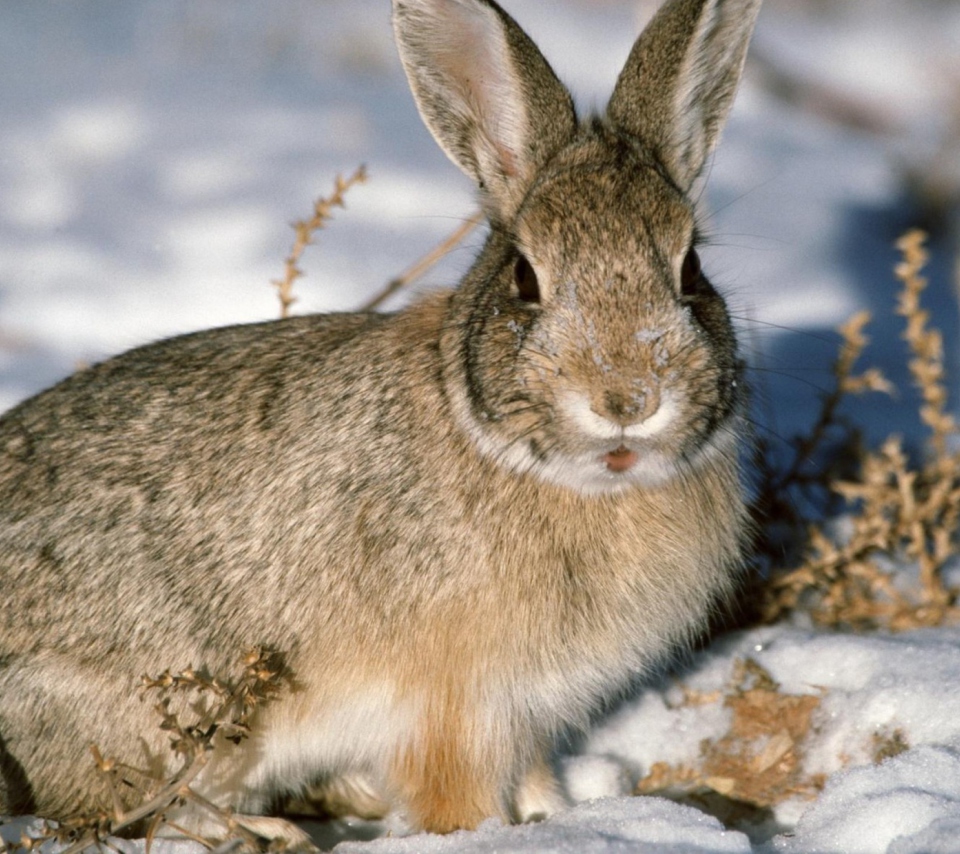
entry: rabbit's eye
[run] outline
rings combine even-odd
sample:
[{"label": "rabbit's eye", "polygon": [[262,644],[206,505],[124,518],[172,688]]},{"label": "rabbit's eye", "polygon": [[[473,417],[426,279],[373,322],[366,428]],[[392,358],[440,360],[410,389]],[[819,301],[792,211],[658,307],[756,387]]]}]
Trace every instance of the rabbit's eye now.
[{"label": "rabbit's eye", "polygon": [[515,263],[514,276],[519,298],[523,301],[529,303],[540,303],[540,289],[536,273],[528,260],[522,254]]},{"label": "rabbit's eye", "polygon": [[683,295],[688,296],[693,295],[697,291],[702,275],[702,268],[700,259],[696,250],[691,248],[686,255],[681,270],[681,291]]}]

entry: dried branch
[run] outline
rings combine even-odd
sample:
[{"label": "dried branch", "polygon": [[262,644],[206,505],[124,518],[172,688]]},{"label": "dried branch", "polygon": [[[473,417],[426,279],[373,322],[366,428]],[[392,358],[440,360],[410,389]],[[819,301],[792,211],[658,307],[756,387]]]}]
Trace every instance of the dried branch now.
[{"label": "dried branch", "polygon": [[362,306],[361,311],[371,311],[376,309],[392,295],[419,278],[437,263],[455,246],[459,243],[483,221],[484,216],[481,212],[477,212],[462,224],[447,238],[415,263],[402,274],[388,282],[382,291]]},{"label": "dried branch", "polygon": [[831,484],[850,475],[863,454],[861,432],[858,425],[840,413],[841,407],[851,394],[858,395],[869,392],[894,393],[894,388],[879,370],[871,368],[855,374],[855,367],[869,341],[864,332],[870,318],[869,312],[860,312],[839,328],[842,341],[839,354],[832,367],[833,387],[823,395],[816,421],[806,432],[787,441],[791,456],[785,462],[778,459],[779,448],[775,450],[764,440],[758,441],[754,458],[757,474],[757,492],[752,509],[760,534],[755,545],[754,559],[764,582],[771,569],[781,566],[783,561],[799,558],[808,544],[810,524],[828,518],[837,509],[838,500]]},{"label": "dried branch", "polygon": [[[765,618],[772,622],[795,610],[807,612],[817,625],[865,629],[881,627],[894,630],[937,625],[960,618],[960,590],[947,584],[945,574],[948,562],[960,553],[960,452],[949,451],[959,431],[954,418],[946,412],[947,398],[941,334],[929,327],[929,313],[921,307],[920,297],[927,283],[920,273],[927,259],[922,232],[911,232],[898,243],[905,259],[895,270],[903,285],[896,311],[906,319],[905,337],[911,352],[909,368],[923,398],[918,417],[930,430],[925,458],[919,466],[912,466],[898,437],[889,437],[877,451],[862,453],[856,477],[831,481],[831,489],[852,507],[843,536],[830,535],[819,523],[809,527],[809,545],[800,566],[773,577],[766,590]],[[894,567],[905,563],[916,568],[916,583],[905,584]],[[845,336],[854,343],[862,337],[855,325]]]},{"label": "dried branch", "polygon": [[366,166],[360,166],[349,178],[345,179],[338,175],[335,182],[335,189],[330,196],[318,199],[314,204],[313,214],[309,219],[297,221],[293,225],[295,232],[295,240],[290,253],[285,262],[284,278],[271,282],[277,289],[281,307],[281,317],[285,318],[289,316],[291,306],[297,301],[292,292],[294,282],[304,274],[299,265],[302,256],[307,247],[313,243],[315,233],[326,226],[333,215],[333,208],[345,208],[345,194],[354,184],[363,183],[367,180]]},{"label": "dried branch", "polygon": [[939,330],[929,328],[930,313],[921,308],[920,298],[928,283],[921,273],[928,260],[928,253],[924,247],[925,235],[917,230],[908,233],[896,244],[903,254],[903,260],[894,271],[903,284],[896,312],[908,320],[904,336],[914,357],[908,363],[916,386],[920,389],[924,403],[920,413],[921,421],[933,431],[929,440],[931,451],[936,458],[946,459],[948,438],[957,434],[957,424],[953,417],[946,413],[947,390],[944,381],[943,340]]},{"label": "dried branch", "polygon": [[[67,818],[37,837],[24,840],[24,847],[33,848],[52,838],[70,844],[61,854],[78,854],[91,846],[105,844],[108,838],[149,819],[146,833],[148,850],[158,830],[165,825],[214,849],[216,843],[194,835],[166,820],[170,807],[191,804],[209,814],[222,823],[229,837],[239,837],[238,845],[253,852],[260,848],[256,836],[237,822],[229,811],[220,808],[200,796],[191,786],[209,762],[217,736],[237,744],[249,735],[253,713],[261,706],[277,697],[290,680],[281,655],[268,649],[254,649],[244,655],[242,676],[233,683],[202,675],[191,669],[175,673],[168,671],[156,677],[143,676],[141,690],[158,691],[163,695],[155,707],[161,718],[160,728],[170,734],[170,749],[182,759],[180,768],[166,780],[104,757],[95,744],[90,747],[97,769],[107,787],[112,809]],[[171,695],[189,692],[208,695],[213,701],[202,713],[200,719],[190,724],[182,723],[178,714],[170,710]],[[140,804],[128,809],[118,787],[122,783],[128,796],[131,789],[141,797]],[[139,777],[144,781],[140,786],[131,782],[130,777]]]}]

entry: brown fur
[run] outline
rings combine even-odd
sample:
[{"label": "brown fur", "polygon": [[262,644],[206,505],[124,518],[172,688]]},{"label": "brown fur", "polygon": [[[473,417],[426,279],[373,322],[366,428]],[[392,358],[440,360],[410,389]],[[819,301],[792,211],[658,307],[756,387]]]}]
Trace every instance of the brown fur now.
[{"label": "brown fur", "polygon": [[[722,299],[705,279],[683,291],[678,277],[694,234],[692,202],[653,144],[612,121],[573,122],[569,98],[524,32],[490,0],[395,0],[398,40],[422,113],[447,150],[482,183],[492,225],[488,243],[458,288],[423,298],[396,315],[341,314],[207,331],[143,347],[78,373],[0,418],[0,812],[27,809],[51,816],[103,805],[86,745],[135,766],[169,774],[172,759],[150,707],[134,696],[139,674],[190,666],[230,673],[240,651],[256,643],[282,650],[299,690],[264,709],[243,747],[222,743],[197,784],[206,797],[239,810],[261,812],[277,793],[309,788],[339,804],[355,790],[364,810],[377,812],[379,791],[416,827],[442,832],[476,825],[488,816],[528,818],[555,809],[560,799],[546,757],[552,741],[701,629],[713,604],[733,587],[745,525],[738,470],[740,377],[736,343]],[[465,86],[415,34],[450,35],[466,13],[484,51],[506,62],[489,103],[514,110],[513,116],[475,115],[457,99]],[[724,31],[746,43],[756,4],[753,0],[670,0],[664,32],[694,31],[707,13],[746,19]],[[538,305],[517,298],[514,270],[523,253],[541,285]],[[738,76],[743,51],[728,61],[689,63],[698,75]],[[707,104],[704,135],[711,148],[730,98]],[[628,444],[637,465],[606,470],[603,459]],[[711,58],[711,42],[694,39],[692,50]],[[656,109],[666,110],[675,93],[663,90]]]}]

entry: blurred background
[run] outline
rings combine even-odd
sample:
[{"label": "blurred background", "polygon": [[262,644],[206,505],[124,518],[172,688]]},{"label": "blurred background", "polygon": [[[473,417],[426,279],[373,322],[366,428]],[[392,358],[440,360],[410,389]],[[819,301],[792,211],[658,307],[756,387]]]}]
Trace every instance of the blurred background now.
[{"label": "blurred background", "polygon": [[[289,223],[309,215],[314,199],[331,191],[334,177],[367,163],[370,181],[348,192],[347,206],[302,258],[307,276],[296,283],[294,313],[357,307],[474,212],[472,187],[439,150],[419,121],[391,40],[389,0],[4,0],[0,7],[0,411],[87,363],[153,339],[200,328],[277,317],[280,309],[271,280],[279,278],[294,235]],[[835,326],[863,307],[875,314],[868,360],[883,367],[903,389],[898,399],[865,398],[858,413],[878,436],[914,429],[899,318],[893,317],[895,240],[906,227],[921,225],[933,235],[928,306],[947,337],[950,368],[958,368],[955,258],[960,247],[960,7],[956,0],[766,0],[737,106],[710,171],[702,207],[710,245],[703,253],[708,274],[728,298],[754,371],[756,418],[764,434],[786,437],[807,424],[836,352]],[[601,110],[637,33],[658,4],[651,0],[501,0],[538,43],[584,111]],[[456,248],[415,289],[456,282],[484,238],[477,231]]]}]

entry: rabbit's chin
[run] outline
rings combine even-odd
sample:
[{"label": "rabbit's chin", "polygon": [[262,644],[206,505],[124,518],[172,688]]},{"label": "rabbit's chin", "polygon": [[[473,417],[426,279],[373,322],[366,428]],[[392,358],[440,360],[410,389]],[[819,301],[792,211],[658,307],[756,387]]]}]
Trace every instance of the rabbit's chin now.
[{"label": "rabbit's chin", "polygon": [[534,455],[525,444],[501,444],[488,435],[474,433],[473,439],[481,453],[501,465],[519,474],[532,476],[544,482],[570,489],[587,496],[613,495],[635,489],[656,489],[680,477],[695,476],[697,469],[719,456],[737,455],[735,430],[717,430],[697,451],[682,457],[636,443],[618,444],[602,449],[573,453],[554,450],[543,456]]},{"label": "rabbit's chin", "polygon": [[676,460],[659,451],[647,451],[627,446],[619,446],[606,452],[572,455],[559,453],[551,455],[549,459],[536,461],[530,471],[540,479],[557,485],[575,490],[583,495],[600,495],[617,493],[636,488],[650,489],[658,487],[677,477],[679,470]]}]

